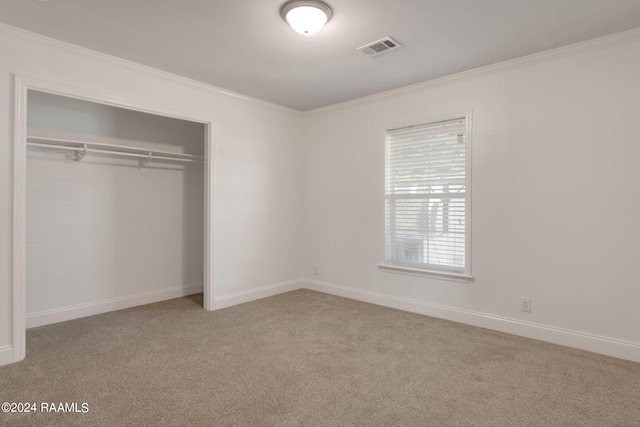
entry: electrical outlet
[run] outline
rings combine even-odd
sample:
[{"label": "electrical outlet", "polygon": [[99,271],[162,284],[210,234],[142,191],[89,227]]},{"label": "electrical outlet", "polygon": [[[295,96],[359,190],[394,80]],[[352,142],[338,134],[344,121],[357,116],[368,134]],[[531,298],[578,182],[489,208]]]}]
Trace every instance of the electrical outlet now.
[{"label": "electrical outlet", "polygon": [[313,268],[313,274],[317,276],[318,274],[319,276],[319,267],[318,265],[314,265]]},{"label": "electrical outlet", "polygon": [[531,299],[529,298],[521,297],[520,308],[521,311],[526,312],[531,312]]}]

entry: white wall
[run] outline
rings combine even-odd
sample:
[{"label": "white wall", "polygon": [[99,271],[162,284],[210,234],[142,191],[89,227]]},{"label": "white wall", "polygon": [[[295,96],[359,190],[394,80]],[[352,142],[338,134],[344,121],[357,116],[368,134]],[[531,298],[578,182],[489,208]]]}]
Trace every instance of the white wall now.
[{"label": "white wall", "polygon": [[216,298],[248,291],[300,277],[303,263],[300,248],[302,244],[301,220],[302,198],[301,125],[299,113],[269,104],[230,95],[190,81],[112,58],[59,43],[4,26],[0,26],[0,174],[0,349],[9,352],[11,343],[11,255],[12,115],[13,73],[49,80],[136,102],[161,106],[212,118],[215,125],[215,142],[214,225],[215,229],[214,280]]},{"label": "white wall", "polygon": [[[44,311],[70,312],[69,307],[180,287],[183,293],[200,289],[203,279],[204,169],[203,164],[152,162],[140,169],[136,159],[90,153],[79,162],[71,160],[69,152],[35,147],[28,150],[27,166],[26,308],[28,323],[39,312],[37,326],[57,319]],[[206,129],[203,124],[153,115],[31,90],[28,96],[28,135],[107,143],[143,148],[203,155]]]},{"label": "white wall", "polygon": [[[637,246],[640,239],[640,178],[637,118],[640,111],[640,55],[640,42],[636,40],[585,51],[465,79],[458,79],[310,112],[306,120],[306,175],[305,190],[307,243],[305,273],[311,288],[604,352],[618,345],[618,356],[640,360],[640,266]],[[467,284],[380,272],[376,266],[384,261],[384,208],[382,127],[400,121],[421,120],[473,109],[472,186],[472,258],[474,282]],[[532,313],[519,312],[520,296],[532,298]],[[319,265],[320,276],[313,276],[313,265]]]},{"label": "white wall", "polygon": [[[499,67],[467,79],[459,78],[303,114],[227,94],[178,78],[0,26],[0,192],[0,354],[11,342],[11,73],[24,74],[129,99],[214,117],[216,126],[215,233],[214,277],[219,307],[268,293],[264,286],[292,282],[304,275],[311,288],[598,351],[640,361],[640,286],[640,271],[635,244],[640,238],[637,158],[640,153],[634,124],[640,91],[636,78],[640,73],[639,42],[611,43],[519,67]],[[410,119],[420,120],[473,108],[473,136],[472,255],[474,282],[467,284],[384,273],[376,268],[383,259],[383,155],[382,126]],[[518,310],[520,296],[532,297],[532,311],[529,315]],[[319,265],[320,276],[313,275],[313,265]],[[272,288],[273,292],[287,289],[288,285]]]}]

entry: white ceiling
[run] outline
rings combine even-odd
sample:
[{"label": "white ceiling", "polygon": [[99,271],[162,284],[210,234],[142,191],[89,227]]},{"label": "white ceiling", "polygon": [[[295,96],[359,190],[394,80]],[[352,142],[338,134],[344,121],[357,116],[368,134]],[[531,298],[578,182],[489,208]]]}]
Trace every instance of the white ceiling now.
[{"label": "white ceiling", "polygon": [[[0,22],[193,79],[235,92],[300,110],[307,110],[357,98],[387,90],[622,31],[640,26],[640,0],[328,0],[334,11],[333,18],[320,33],[309,37],[294,32],[278,15],[282,0],[0,0]],[[356,51],[358,47],[388,35],[401,43],[404,47],[373,58]]]}]

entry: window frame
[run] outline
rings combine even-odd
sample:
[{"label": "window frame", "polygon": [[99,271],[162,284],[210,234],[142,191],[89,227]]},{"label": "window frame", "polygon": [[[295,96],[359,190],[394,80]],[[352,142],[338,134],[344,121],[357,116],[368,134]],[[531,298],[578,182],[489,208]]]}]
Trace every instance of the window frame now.
[{"label": "window frame", "polygon": [[[473,126],[471,109],[463,111],[408,120],[392,123],[382,127],[383,159],[383,172],[382,187],[384,220],[382,242],[383,240],[383,256],[384,262],[377,265],[382,272],[402,274],[421,277],[426,277],[467,283],[473,280],[471,256],[472,228],[472,142],[473,138],[472,133]],[[441,268],[424,268],[414,265],[409,265],[387,258],[387,203],[386,184],[388,131],[400,128],[423,125],[456,119],[464,117],[465,121],[465,264],[462,272],[450,270],[445,267]]]}]

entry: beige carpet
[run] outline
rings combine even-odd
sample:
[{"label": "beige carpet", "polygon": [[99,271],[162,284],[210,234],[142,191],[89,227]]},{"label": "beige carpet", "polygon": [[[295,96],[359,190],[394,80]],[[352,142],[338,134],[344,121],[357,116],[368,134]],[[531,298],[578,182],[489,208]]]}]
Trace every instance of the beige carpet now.
[{"label": "beige carpet", "polygon": [[32,329],[27,334],[27,360],[0,368],[0,402],[69,403],[88,403],[88,413],[0,413],[0,425],[115,425],[374,426],[640,426],[640,364],[319,293],[301,290],[214,312],[205,312],[199,295]]}]

